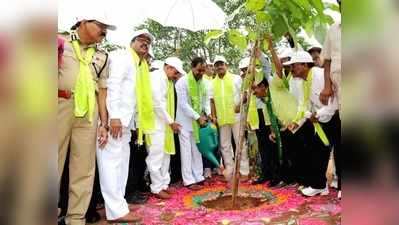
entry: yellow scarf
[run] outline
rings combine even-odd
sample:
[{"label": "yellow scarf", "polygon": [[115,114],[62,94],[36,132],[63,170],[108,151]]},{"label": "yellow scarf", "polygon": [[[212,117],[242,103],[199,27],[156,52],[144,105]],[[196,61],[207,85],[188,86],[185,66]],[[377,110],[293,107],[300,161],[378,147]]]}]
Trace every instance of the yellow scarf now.
[{"label": "yellow scarf", "polygon": [[79,72],[75,86],[74,93],[74,100],[75,106],[74,113],[76,117],[84,117],[87,113],[89,122],[92,122],[93,118],[94,111],[96,99],[95,92],[95,83],[92,76],[91,71],[89,66],[96,50],[92,47],[87,50],[85,59],[82,57],[79,44],[77,40],[72,40],[72,46],[74,50],[75,54],[79,61]]},{"label": "yellow scarf", "polygon": [[[194,77],[192,71],[190,71],[187,76],[188,76],[187,80],[188,80],[189,93],[192,107],[194,111],[201,115],[202,113],[202,107],[203,103],[202,102],[205,92],[205,88],[203,84],[201,79],[197,81]],[[196,143],[200,143],[200,139],[199,135],[200,127],[199,123],[197,121],[193,120],[192,124],[194,137],[195,137]]]},{"label": "yellow scarf", "polygon": [[222,79],[217,75],[213,80],[214,100],[217,113],[218,123],[220,127],[226,124],[233,124],[236,122],[234,108],[235,107],[234,100],[234,90],[233,75],[227,72]]},{"label": "yellow scarf", "polygon": [[251,129],[254,130],[259,129],[259,120],[256,103],[256,98],[257,98],[253,93],[250,97],[249,102],[248,112],[247,121]]},{"label": "yellow scarf", "polygon": [[138,115],[139,127],[138,140],[138,144],[143,145],[143,136],[146,135],[146,144],[151,146],[151,141],[148,134],[155,129],[155,115],[153,107],[152,93],[150,75],[149,68],[146,60],[142,60],[140,65],[140,59],[136,52],[132,49],[130,49],[133,56],[133,62],[136,67],[136,94]]},{"label": "yellow scarf", "polygon": [[[174,118],[175,112],[175,98],[174,89],[173,85],[174,85],[172,80],[168,80],[167,93],[167,111],[169,115],[173,118]],[[166,127],[165,140],[165,152],[168,154],[174,155],[175,153],[175,147],[174,136],[172,128],[169,126]]]},{"label": "yellow scarf", "polygon": [[[313,72],[311,69],[308,74],[307,80],[303,80],[303,100],[299,107],[299,111],[298,112],[295,120],[294,120],[297,124],[299,120],[301,120],[305,115],[305,111],[310,108],[310,97],[312,84],[313,78]],[[330,145],[329,141],[324,131],[319,123],[320,122],[313,122],[313,125],[315,129],[315,131],[319,137],[323,144],[327,146]]]}]

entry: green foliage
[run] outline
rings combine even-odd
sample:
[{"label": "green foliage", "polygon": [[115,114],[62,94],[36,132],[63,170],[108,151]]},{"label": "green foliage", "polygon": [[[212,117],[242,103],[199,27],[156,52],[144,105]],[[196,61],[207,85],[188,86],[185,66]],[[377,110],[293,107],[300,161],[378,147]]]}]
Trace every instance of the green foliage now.
[{"label": "green foliage", "polygon": [[235,45],[239,48],[241,52],[244,52],[247,46],[247,42],[246,37],[239,32],[240,31],[236,29],[232,29],[228,31],[228,38],[231,44]]},{"label": "green foliage", "polygon": [[247,0],[246,5],[246,9],[249,11],[256,12],[263,9],[266,3],[266,1],[264,0]]},{"label": "green foliage", "polygon": [[206,34],[204,42],[206,44],[204,45],[208,45],[211,39],[216,39],[223,35],[223,31],[219,30],[213,30],[215,31],[211,31]]},{"label": "green foliage", "polygon": [[[240,12],[246,16],[244,20],[239,20],[240,23],[229,23],[229,28],[231,28],[224,33],[229,37],[230,42],[242,50],[245,42],[237,30],[241,30],[244,25],[244,29],[248,31],[248,35],[246,37],[246,43],[251,42],[257,39],[263,39],[266,32],[277,42],[283,37],[288,35],[292,37],[296,46],[300,43],[302,45],[303,40],[298,38],[298,34],[303,28],[309,36],[315,35],[316,39],[323,44],[328,24],[332,24],[333,20],[330,16],[323,14],[326,7],[335,10],[339,9],[336,4],[325,4],[320,0],[246,0],[245,5],[245,12]],[[261,47],[264,49],[265,45]]]},{"label": "green foliage", "polygon": [[103,50],[108,53],[109,53],[116,50],[120,49],[124,49],[124,47],[116,44],[114,44],[110,42],[106,39],[104,39],[104,41],[100,43],[99,48],[99,49]]},{"label": "green foliage", "polygon": [[[298,37],[299,32],[304,29],[309,36],[315,35],[316,39],[323,44],[327,26],[333,22],[331,17],[323,13],[324,9],[329,8],[333,10],[337,10],[338,6],[334,4],[324,3],[320,0],[233,0],[229,1],[223,0],[213,0],[228,16],[227,21],[229,29],[222,31],[218,30],[194,32],[183,29],[179,29],[171,27],[164,27],[154,21],[150,20],[138,28],[146,28],[155,36],[156,41],[153,45],[153,50],[156,58],[162,60],[173,55],[177,56],[185,62],[185,69],[190,70],[189,66],[191,59],[195,56],[202,56],[212,61],[216,55],[221,55],[225,56],[229,63],[230,70],[238,74],[238,63],[244,55],[250,54],[246,50],[249,43],[253,42],[257,39],[264,39],[266,33],[272,35],[275,44],[279,44],[279,42],[284,36],[291,35],[296,45],[299,44],[305,48],[306,44],[302,38]],[[261,45],[262,50],[266,52],[268,43],[262,40]]]}]

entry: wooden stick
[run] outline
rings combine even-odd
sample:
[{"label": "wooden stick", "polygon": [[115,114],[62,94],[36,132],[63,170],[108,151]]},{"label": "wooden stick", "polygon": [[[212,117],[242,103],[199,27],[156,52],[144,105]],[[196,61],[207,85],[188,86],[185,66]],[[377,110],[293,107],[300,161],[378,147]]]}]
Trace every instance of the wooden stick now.
[{"label": "wooden stick", "polygon": [[[239,142],[236,147],[235,158],[235,166],[233,171],[232,194],[232,208],[235,208],[238,191],[240,171],[240,166],[241,156],[242,150],[244,146],[245,128],[247,116],[248,104],[244,106],[243,97],[241,97],[240,102],[240,123],[239,138]],[[250,84],[251,84],[254,79],[255,75],[255,51],[259,46],[259,40],[256,40],[253,48],[251,52],[250,60],[250,64],[246,72],[245,78],[248,74],[252,74],[251,80]],[[242,90],[243,95],[246,92],[252,94],[251,90],[251,86],[249,86],[247,90]],[[249,98],[246,99],[249,101]]]}]

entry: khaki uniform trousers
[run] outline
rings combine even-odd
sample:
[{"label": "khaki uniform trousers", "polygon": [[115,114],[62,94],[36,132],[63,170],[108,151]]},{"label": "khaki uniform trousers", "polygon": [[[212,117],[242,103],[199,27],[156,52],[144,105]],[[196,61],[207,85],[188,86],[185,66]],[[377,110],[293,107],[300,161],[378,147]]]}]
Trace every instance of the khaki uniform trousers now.
[{"label": "khaki uniform trousers", "polygon": [[96,135],[98,120],[98,109],[96,104],[92,123],[91,125],[87,118],[76,118],[74,115],[74,100],[73,97],[69,99],[58,98],[57,131],[58,129],[58,168],[59,176],[58,183],[60,183],[68,149],[70,149],[69,168],[69,182],[68,205],[66,220],[66,224],[71,225],[85,225],[85,215],[89,205],[92,193],[95,171],[96,149]]}]

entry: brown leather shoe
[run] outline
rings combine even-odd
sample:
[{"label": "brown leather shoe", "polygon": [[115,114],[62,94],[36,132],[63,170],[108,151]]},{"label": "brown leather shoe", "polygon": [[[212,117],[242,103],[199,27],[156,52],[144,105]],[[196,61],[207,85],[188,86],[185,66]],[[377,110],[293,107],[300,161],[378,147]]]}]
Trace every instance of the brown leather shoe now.
[{"label": "brown leather shoe", "polygon": [[142,221],[142,218],[136,215],[132,212],[130,212],[124,216],[114,220],[109,220],[106,222],[111,223],[125,223],[134,222],[138,222]]},{"label": "brown leather shoe", "polygon": [[190,184],[192,185],[184,186],[192,190],[198,190],[202,189],[202,186],[201,186],[197,184]]},{"label": "brown leather shoe", "polygon": [[170,194],[169,194],[165,191],[164,190],[160,191],[158,194],[154,194],[155,197],[161,199],[169,199],[171,198]]}]

